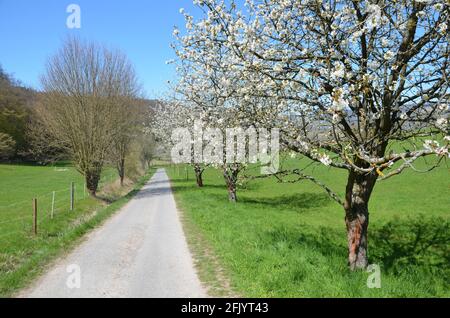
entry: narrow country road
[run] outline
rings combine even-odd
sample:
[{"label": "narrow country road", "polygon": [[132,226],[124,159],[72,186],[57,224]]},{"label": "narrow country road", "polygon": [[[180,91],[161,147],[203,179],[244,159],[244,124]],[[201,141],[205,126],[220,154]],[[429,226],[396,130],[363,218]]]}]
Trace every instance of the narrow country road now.
[{"label": "narrow country road", "polygon": [[[129,203],[97,229],[88,235],[85,241],[66,257],[59,261],[30,288],[22,293],[19,297],[184,297],[203,297],[207,296],[196,274],[181,225],[167,174],[164,169],[158,169],[150,181]],[[80,287],[76,286],[78,268],[80,273]]]}]

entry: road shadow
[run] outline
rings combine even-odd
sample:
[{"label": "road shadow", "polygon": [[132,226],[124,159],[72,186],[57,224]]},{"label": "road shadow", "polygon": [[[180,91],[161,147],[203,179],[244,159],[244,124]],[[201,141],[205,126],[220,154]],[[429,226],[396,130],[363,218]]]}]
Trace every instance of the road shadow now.
[{"label": "road shadow", "polygon": [[152,187],[141,189],[138,193],[134,194],[134,198],[138,199],[147,198],[151,196],[166,195],[170,193],[190,191],[198,191],[204,189],[219,189],[224,190],[226,195],[226,190],[225,186],[215,185],[205,185],[201,188],[194,185],[187,185],[171,184],[167,181],[160,180],[162,181],[157,181],[151,182]]},{"label": "road shadow", "polygon": [[136,199],[143,199],[155,196],[167,195],[171,193],[171,190],[170,185],[168,185],[166,181],[167,186],[160,186],[148,188],[141,189],[134,197]]},{"label": "road shadow", "polygon": [[166,180],[154,180],[149,183],[147,184],[152,185],[166,184],[169,182]]}]

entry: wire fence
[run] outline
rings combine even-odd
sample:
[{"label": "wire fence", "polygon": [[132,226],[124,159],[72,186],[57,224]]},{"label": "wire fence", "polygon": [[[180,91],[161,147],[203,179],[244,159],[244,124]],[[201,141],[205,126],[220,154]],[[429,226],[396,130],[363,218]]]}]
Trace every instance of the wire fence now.
[{"label": "wire fence", "polygon": [[[63,216],[70,216],[65,218],[69,223],[80,216],[76,209],[82,201],[86,200],[89,196],[89,192],[86,187],[86,183],[74,182],[70,182],[67,187],[44,193],[31,197],[25,200],[4,205],[0,205],[0,245],[2,248],[19,240],[30,237],[37,237],[47,235],[51,232],[55,235],[65,230],[67,226],[63,221]],[[98,185],[98,191],[104,190],[105,186],[113,183],[118,177],[114,174],[102,177]]]}]

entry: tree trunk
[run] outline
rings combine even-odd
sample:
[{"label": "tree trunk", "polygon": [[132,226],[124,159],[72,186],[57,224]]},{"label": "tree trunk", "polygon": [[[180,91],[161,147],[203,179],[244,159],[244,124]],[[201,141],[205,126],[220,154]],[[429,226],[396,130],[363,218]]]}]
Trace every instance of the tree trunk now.
[{"label": "tree trunk", "polygon": [[229,184],[228,187],[228,197],[230,202],[237,202],[237,199],[236,186],[232,184]]},{"label": "tree trunk", "polygon": [[368,234],[369,216],[368,205],[371,193],[375,184],[377,177],[375,174],[361,174],[351,171],[349,174],[346,191],[346,195],[344,207],[345,211],[345,219],[347,231],[348,249],[348,265],[351,270],[364,269],[368,266]]},{"label": "tree trunk", "polygon": [[101,173],[101,169],[92,169],[94,170],[89,170],[85,172],[85,176],[86,186],[90,194],[91,195],[95,197],[97,191],[98,185],[100,178]]},{"label": "tree trunk", "polygon": [[125,159],[123,158],[119,160],[118,167],[118,172],[120,179],[120,184],[122,187],[124,182],[125,168]]},{"label": "tree trunk", "polygon": [[194,169],[196,177],[196,182],[198,187],[203,187],[203,182],[202,175],[203,171],[204,171],[200,165],[194,165]]},{"label": "tree trunk", "polygon": [[228,197],[230,202],[237,202],[237,193],[236,189],[237,179],[239,171],[239,169],[234,167],[230,167],[232,168],[224,168],[224,177],[227,187],[228,193]]}]

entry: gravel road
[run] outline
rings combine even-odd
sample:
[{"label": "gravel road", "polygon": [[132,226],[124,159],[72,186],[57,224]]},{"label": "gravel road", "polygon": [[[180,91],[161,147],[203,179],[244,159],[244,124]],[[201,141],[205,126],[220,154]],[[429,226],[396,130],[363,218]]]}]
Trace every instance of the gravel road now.
[{"label": "gravel road", "polygon": [[57,262],[30,288],[22,293],[19,297],[175,297],[206,297],[207,295],[196,274],[179,218],[168,177],[164,169],[158,169],[147,185],[124,207],[99,228],[88,234],[86,239],[70,254]]}]

